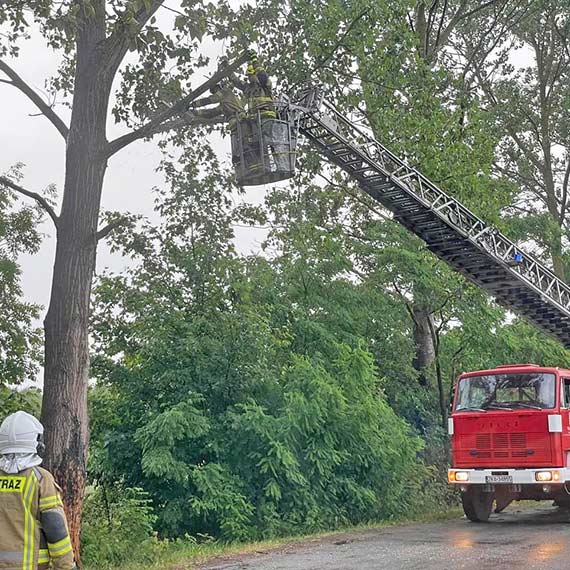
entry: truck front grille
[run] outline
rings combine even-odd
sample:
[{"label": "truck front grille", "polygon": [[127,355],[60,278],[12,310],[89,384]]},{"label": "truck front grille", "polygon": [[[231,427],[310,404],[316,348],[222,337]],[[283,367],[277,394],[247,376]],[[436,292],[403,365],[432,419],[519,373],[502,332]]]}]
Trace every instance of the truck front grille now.
[{"label": "truck front grille", "polygon": [[522,433],[500,433],[488,434],[477,434],[476,439],[475,446],[477,450],[489,450],[518,449],[525,448],[527,447],[526,434]]},{"label": "truck front grille", "polygon": [[476,437],[476,449],[479,450],[486,449],[490,449],[491,447],[491,434],[477,434]]},{"label": "truck front grille", "polygon": [[494,425],[480,427],[480,432],[463,433],[457,429],[454,438],[454,459],[462,466],[493,466],[508,467],[513,466],[548,465],[553,459],[552,439],[551,434],[546,431],[523,431],[526,426],[520,425],[511,427],[511,429],[521,429],[516,432],[492,432]]},{"label": "truck front grille", "polygon": [[475,447],[472,454],[480,458],[488,458],[493,457],[497,458],[522,457],[526,457],[534,452],[528,450],[527,443],[527,435],[523,433],[481,433],[475,435]]},{"label": "truck front grille", "polygon": [[526,434],[522,433],[512,433],[514,434],[510,434],[511,438],[511,447],[516,448],[526,448],[527,444],[526,439]]}]

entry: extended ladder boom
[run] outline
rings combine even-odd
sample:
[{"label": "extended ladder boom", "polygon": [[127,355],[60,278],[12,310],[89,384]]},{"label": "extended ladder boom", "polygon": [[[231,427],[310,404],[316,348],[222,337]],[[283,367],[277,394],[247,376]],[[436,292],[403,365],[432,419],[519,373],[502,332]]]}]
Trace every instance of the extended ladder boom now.
[{"label": "extended ladder boom", "polygon": [[365,192],[393,212],[395,219],[426,242],[428,249],[455,269],[491,293],[500,304],[528,318],[563,343],[566,347],[570,347],[570,287],[533,256],[523,251],[495,228],[486,224],[459,202],[444,192],[336,110],[334,106],[321,98],[318,90],[313,89],[306,92],[299,104],[303,110],[299,130],[332,162],[341,168],[357,181]]}]

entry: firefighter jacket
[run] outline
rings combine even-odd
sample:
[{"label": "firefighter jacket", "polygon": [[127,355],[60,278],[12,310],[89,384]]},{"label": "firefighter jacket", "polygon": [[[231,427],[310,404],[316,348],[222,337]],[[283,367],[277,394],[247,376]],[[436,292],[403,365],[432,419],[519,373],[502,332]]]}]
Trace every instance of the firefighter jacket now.
[{"label": "firefighter jacket", "polygon": [[267,73],[259,66],[255,71],[255,78],[251,81],[246,93],[248,110],[250,115],[256,116],[258,112],[263,119],[269,119],[276,118],[276,112],[272,94],[272,86],[271,81]]},{"label": "firefighter jacket", "polygon": [[71,570],[74,566],[73,553],[59,488],[50,472],[40,467],[32,467],[13,475],[0,471],[0,570],[43,570],[49,568],[50,561],[52,570]]},{"label": "firefighter jacket", "polygon": [[265,70],[261,67],[257,66],[252,73],[248,73],[248,81],[245,82],[238,79],[234,73],[229,75],[229,80],[242,91],[247,102],[247,108],[249,113],[252,118],[256,118],[258,111],[262,118],[276,118],[276,112],[272,94],[272,87],[271,80]]}]

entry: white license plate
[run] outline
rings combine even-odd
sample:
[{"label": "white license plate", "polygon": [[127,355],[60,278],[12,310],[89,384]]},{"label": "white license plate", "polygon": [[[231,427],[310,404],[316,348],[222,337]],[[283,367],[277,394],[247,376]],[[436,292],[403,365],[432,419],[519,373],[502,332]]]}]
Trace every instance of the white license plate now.
[{"label": "white license plate", "polygon": [[511,475],[489,475],[491,476],[486,476],[485,481],[486,479],[486,483],[513,483],[513,476]]}]

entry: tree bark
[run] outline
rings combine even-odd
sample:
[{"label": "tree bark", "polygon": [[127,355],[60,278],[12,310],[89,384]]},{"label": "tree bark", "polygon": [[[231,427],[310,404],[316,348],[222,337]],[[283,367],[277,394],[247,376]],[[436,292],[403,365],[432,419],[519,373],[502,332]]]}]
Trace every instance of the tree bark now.
[{"label": "tree bark", "polygon": [[45,333],[45,374],[42,413],[47,453],[44,464],[54,475],[62,487],[76,559],[79,563],[79,537],[86,476],[86,463],[88,440],[87,390],[89,370],[88,323],[92,277],[95,269],[98,221],[102,188],[107,164],[104,158],[106,119],[113,72],[106,67],[102,52],[105,36],[104,1],[98,0],[95,7],[96,13],[84,22],[77,39],[77,58],[71,123],[67,140],[65,180],[61,213],[58,222],[56,251],[50,302],[44,323]]},{"label": "tree bark", "polygon": [[432,321],[432,317],[429,310],[423,306],[413,305],[412,310],[414,324],[413,333],[414,342],[416,349],[416,354],[413,363],[414,368],[419,372],[419,384],[426,387],[429,383],[426,373],[427,369],[432,365],[436,357],[436,353],[431,331],[433,325]]},{"label": "tree bark", "polygon": [[[45,333],[45,372],[42,420],[46,431],[45,440],[48,453],[46,465],[63,487],[65,504],[69,520],[72,539],[78,556],[79,534],[86,473],[86,461],[88,440],[87,391],[89,364],[88,329],[91,282],[95,267],[96,246],[95,237],[99,206],[92,201],[101,193],[104,169],[94,161],[89,165],[89,153],[77,160],[77,156],[67,164],[66,189],[73,186],[73,191],[68,192],[69,200],[60,219],[50,303],[44,323]],[[71,145],[68,155],[74,155],[79,145]]]}]

